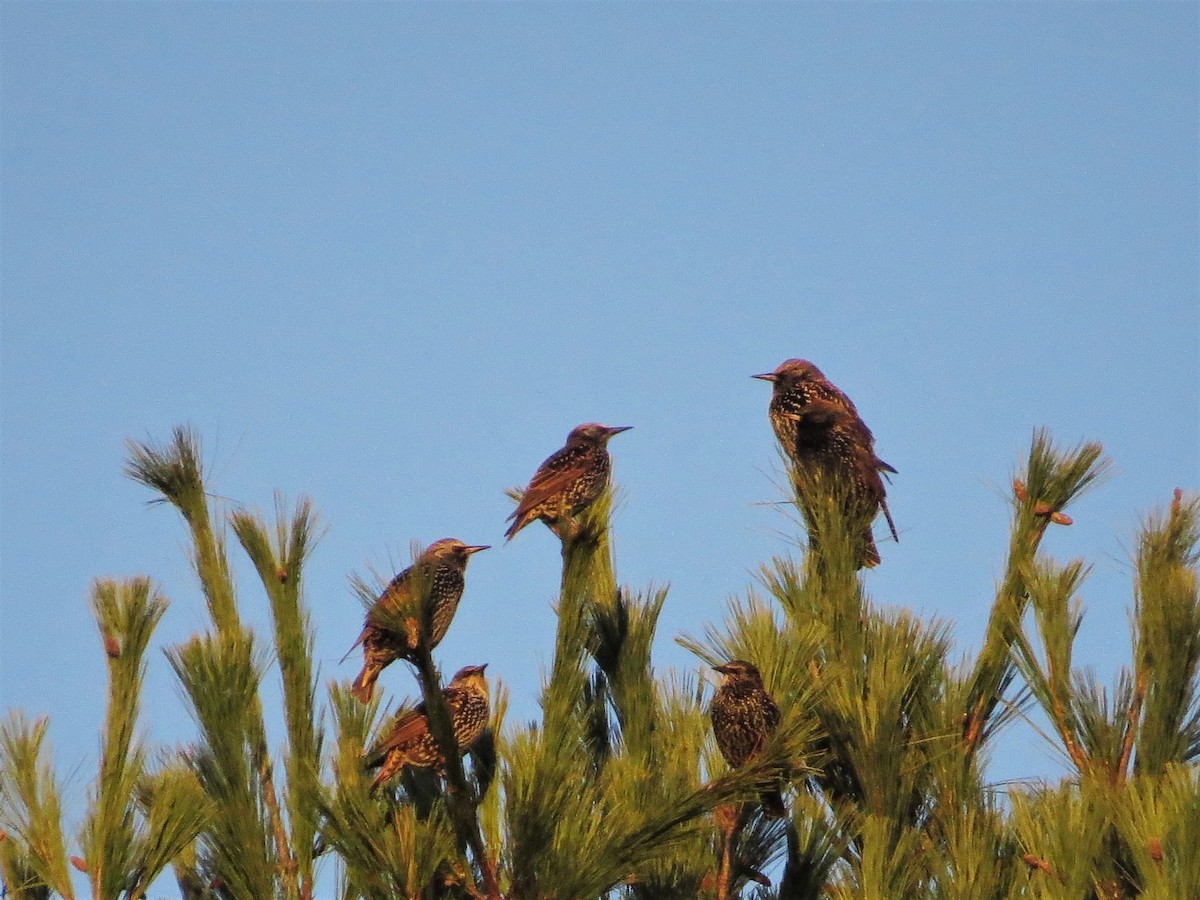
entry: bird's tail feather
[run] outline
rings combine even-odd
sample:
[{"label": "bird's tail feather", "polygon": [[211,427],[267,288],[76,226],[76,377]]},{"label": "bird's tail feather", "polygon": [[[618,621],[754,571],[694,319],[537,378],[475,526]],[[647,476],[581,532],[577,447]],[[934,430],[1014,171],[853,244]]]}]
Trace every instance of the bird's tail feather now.
[{"label": "bird's tail feather", "polygon": [[527,525],[529,520],[521,518],[514,520],[505,532],[506,541],[511,541],[518,532]]},{"label": "bird's tail feather", "polygon": [[370,701],[373,695],[374,685],[381,671],[379,667],[367,665],[363,669],[350,688],[350,693],[363,704]]},{"label": "bird's tail feather", "polygon": [[884,514],[894,541],[898,543],[898,535],[897,530],[887,505],[886,500],[882,500],[880,505]]}]

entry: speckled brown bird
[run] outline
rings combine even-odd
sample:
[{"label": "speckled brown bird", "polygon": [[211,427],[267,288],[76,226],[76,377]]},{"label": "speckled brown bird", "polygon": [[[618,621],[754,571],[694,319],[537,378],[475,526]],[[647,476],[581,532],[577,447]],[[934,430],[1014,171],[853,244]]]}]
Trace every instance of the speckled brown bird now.
[{"label": "speckled brown bird", "polygon": [[401,615],[415,619],[422,613],[416,607],[415,589],[427,588],[432,605],[429,640],[431,649],[437,646],[445,635],[456,611],[465,587],[465,570],[472,554],[488,549],[488,545],[468,545],[458,539],[446,538],[430,543],[414,564],[393,578],[368,612],[363,630],[351,651],[361,645],[363,649],[363,668],[351,687],[351,694],[364,703],[371,699],[375,682],[384,668],[399,658],[408,659],[415,646],[415,635],[405,635],[387,626],[389,616],[393,623]]},{"label": "speckled brown bird", "polygon": [[[424,703],[398,716],[384,739],[371,753],[366,761],[366,769],[379,769],[371,785],[370,794],[375,795],[380,787],[406,767],[432,768],[440,772],[445,762],[430,731]],[[463,667],[442,691],[450,709],[454,736],[461,755],[469,750],[486,728],[490,715],[488,684],[483,674],[486,668],[486,664]]]},{"label": "speckled brown bird", "polygon": [[881,509],[894,539],[899,539],[886,502],[886,489],[881,473],[895,473],[895,469],[875,455],[874,437],[848,396],[827,379],[817,366],[804,359],[788,359],[772,372],[752,376],[773,383],[773,393],[769,408],[769,417],[779,443],[793,465],[803,499],[806,483],[817,481],[840,486],[846,496],[846,513],[852,528],[861,528],[860,567],[877,565],[880,559],[870,525]]},{"label": "speckled brown bird", "polygon": [[[779,725],[780,712],[775,702],[766,690],[760,673],[754,665],[744,660],[736,659],[713,668],[723,676],[709,710],[714,734],[720,753],[731,768],[738,768],[744,765],[758,753]],[[782,817],[786,812],[781,794],[777,789],[761,793],[760,799],[764,812],[774,817]]]},{"label": "speckled brown bird", "polygon": [[525,491],[517,507],[508,518],[512,523],[505,533],[508,541],[534,519],[541,519],[557,533],[564,519],[571,519],[584,510],[599,497],[609,480],[611,464],[606,445],[611,438],[633,426],[612,427],[596,423],[586,423],[578,426],[569,433],[565,446],[546,459],[539,467]]}]

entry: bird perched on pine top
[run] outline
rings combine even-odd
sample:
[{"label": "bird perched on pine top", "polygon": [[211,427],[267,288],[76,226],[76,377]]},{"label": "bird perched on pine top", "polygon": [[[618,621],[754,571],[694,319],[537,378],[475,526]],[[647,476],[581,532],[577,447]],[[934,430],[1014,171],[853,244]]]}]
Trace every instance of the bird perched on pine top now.
[{"label": "bird perched on pine top", "polygon": [[[421,553],[416,562],[393,578],[368,611],[364,627],[353,648],[362,645],[363,667],[351,688],[352,695],[364,703],[371,699],[375,683],[382,670],[397,659],[409,659],[417,644],[423,591],[427,591],[431,607],[428,636],[430,649],[436,647],[446,634],[464,591],[466,566],[472,554],[488,549],[488,545],[468,545],[458,539],[444,538],[431,544]],[[406,627],[401,631],[396,627],[402,618]]]},{"label": "bird perched on pine top", "polygon": [[[397,717],[381,743],[373,749],[365,764],[367,770],[379,768],[368,793],[373,795],[389,780],[407,766],[418,768],[431,768],[440,773],[446,762],[430,730],[425,703]],[[484,674],[486,664],[463,667],[442,691],[450,710],[454,737],[461,755],[467,752],[485,730],[490,717],[489,690]]]},{"label": "bird perched on pine top", "polygon": [[880,559],[871,528],[874,518],[882,509],[894,539],[899,538],[886,501],[886,490],[881,473],[895,473],[895,469],[876,455],[873,435],[846,394],[829,381],[817,366],[804,359],[788,359],[771,372],[752,376],[773,383],[773,393],[769,408],[769,417],[777,439],[793,467],[802,501],[810,501],[816,484],[842,492],[845,513],[851,529],[861,531],[859,567],[878,565]]},{"label": "bird perched on pine top", "polygon": [[[709,709],[714,735],[721,754],[731,768],[739,768],[754,758],[777,728],[780,720],[779,708],[764,686],[760,671],[752,664],[744,660],[736,659],[713,668],[723,676]],[[773,817],[782,817],[787,813],[779,789],[762,792],[760,799],[764,812]]]},{"label": "bird perched on pine top", "polygon": [[629,430],[632,426],[613,427],[595,423],[585,423],[571,430],[564,447],[554,453],[540,465],[525,491],[517,507],[508,518],[512,523],[505,533],[508,540],[535,519],[541,519],[562,538],[569,522],[597,499],[608,484],[611,465],[606,443],[616,434]]}]

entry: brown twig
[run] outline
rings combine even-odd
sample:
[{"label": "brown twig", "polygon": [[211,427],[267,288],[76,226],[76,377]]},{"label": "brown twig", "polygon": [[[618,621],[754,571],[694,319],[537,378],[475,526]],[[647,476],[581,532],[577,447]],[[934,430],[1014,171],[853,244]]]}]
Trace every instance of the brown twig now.
[{"label": "brown twig", "polygon": [[1142,708],[1148,685],[1148,676],[1144,669],[1139,665],[1140,670],[1137,675],[1135,691],[1127,714],[1126,729],[1122,742],[1122,746],[1116,770],[1113,774],[1113,780],[1117,783],[1124,781],[1128,774],[1128,768],[1133,749]]},{"label": "brown twig", "polygon": [[[1028,531],[1023,542],[1013,542],[1007,566],[1007,573],[994,608],[974,675],[973,699],[966,713],[963,730],[964,743],[968,756],[973,755],[982,743],[986,724],[1001,698],[990,691],[982,691],[980,683],[989,673],[985,667],[984,659],[989,660],[988,667],[997,660],[1007,660],[1027,597],[1021,567],[1027,561],[1035,558],[1049,523],[1049,519],[1036,515],[1028,524]],[[1013,480],[1014,493],[1023,503],[1027,498],[1026,487],[1018,480]],[[1006,604],[1012,606],[1011,610],[1005,610],[1005,619],[999,619],[995,610]],[[1005,652],[999,652],[1001,644]]]},{"label": "brown twig", "polygon": [[722,804],[714,809],[714,819],[721,837],[716,882],[716,900],[730,900],[733,896],[733,885],[738,869],[738,862],[735,852],[737,839],[747,820],[746,804]]},{"label": "brown twig", "polygon": [[298,896],[297,873],[297,862],[291,851],[275,789],[273,778],[273,767],[268,757],[265,746],[259,748],[260,760],[260,771],[263,795],[270,817],[279,860],[279,867],[286,896]]},{"label": "brown twig", "polygon": [[1057,728],[1069,755],[1081,774],[1086,773],[1089,768],[1089,760],[1082,748],[1077,743],[1073,733],[1068,726],[1063,700],[1056,686],[1054,661],[1048,657],[1046,679],[1051,695],[1054,723]]}]

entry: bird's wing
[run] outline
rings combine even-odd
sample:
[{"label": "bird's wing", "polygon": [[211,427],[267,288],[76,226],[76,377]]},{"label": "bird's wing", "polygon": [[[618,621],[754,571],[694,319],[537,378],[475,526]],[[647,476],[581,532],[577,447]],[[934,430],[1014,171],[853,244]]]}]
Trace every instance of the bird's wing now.
[{"label": "bird's wing", "polygon": [[846,425],[854,418],[845,407],[828,398],[815,398],[799,409],[799,417],[805,425],[831,427],[835,425]]},{"label": "bird's wing", "polygon": [[840,434],[851,444],[860,444],[859,435],[854,426],[854,418],[847,410],[833,402],[827,400],[815,399],[797,410],[794,416],[795,439],[798,447],[816,447],[825,448],[831,440]]},{"label": "bird's wing", "polygon": [[578,455],[573,449],[564,448],[554,454],[542,463],[526,489],[518,506],[508,518],[517,520],[546,500],[569,487],[576,474],[573,463]]},{"label": "bird's wing", "polygon": [[764,695],[763,714],[763,728],[758,730],[758,734],[754,746],[744,759],[748,760],[758,755],[778,726],[780,719],[780,712],[778,706],[769,695]]},{"label": "bird's wing", "polygon": [[818,399],[846,410],[857,417],[858,413],[854,403],[843,391],[831,382],[826,381],[814,386],[814,390],[818,395]]},{"label": "bird's wing", "polygon": [[387,611],[396,612],[402,609],[411,601],[412,589],[412,573],[413,567],[409,567],[394,577],[384,589],[367,614],[367,624],[377,627],[387,628],[380,613]]},{"label": "bird's wing", "polygon": [[[425,704],[421,703],[411,711],[402,714],[396,720],[384,741],[375,748],[372,759],[377,758],[381,761],[388,751],[416,741],[429,732],[429,728]],[[452,685],[446,687],[443,692],[453,718],[468,700],[467,692],[460,688]]]},{"label": "bird's wing", "polygon": [[385,588],[375,603],[376,607],[385,605],[396,609],[409,599],[412,589],[412,577],[413,567],[409,567],[394,577]]},{"label": "bird's wing", "polygon": [[428,732],[428,721],[425,714],[425,707],[423,703],[413,709],[400,715],[394,722],[391,729],[383,741],[374,748],[368,763],[368,767],[379,765],[390,751],[416,741]]}]

